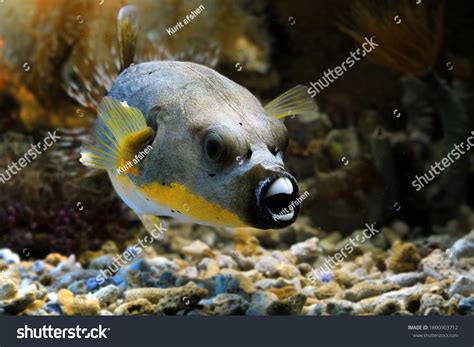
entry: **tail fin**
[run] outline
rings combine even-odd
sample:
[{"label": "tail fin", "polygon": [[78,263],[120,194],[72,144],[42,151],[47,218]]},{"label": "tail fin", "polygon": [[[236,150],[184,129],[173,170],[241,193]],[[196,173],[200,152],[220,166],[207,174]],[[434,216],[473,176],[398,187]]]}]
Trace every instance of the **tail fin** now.
[{"label": "tail fin", "polygon": [[138,16],[138,11],[136,7],[132,5],[128,5],[121,8],[118,14],[117,21],[118,19],[118,37],[119,45],[120,67],[120,72],[121,72],[132,64],[134,60],[135,53],[139,29]]}]

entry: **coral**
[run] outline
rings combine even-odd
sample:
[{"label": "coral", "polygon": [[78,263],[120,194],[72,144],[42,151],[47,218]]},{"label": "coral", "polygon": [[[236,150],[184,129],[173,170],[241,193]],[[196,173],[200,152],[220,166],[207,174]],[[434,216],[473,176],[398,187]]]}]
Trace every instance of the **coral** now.
[{"label": "coral", "polygon": [[[394,7],[381,6],[373,1],[358,2],[352,8],[351,18],[343,20],[339,25],[340,29],[362,45],[366,37],[376,36],[376,41],[380,46],[365,58],[375,63],[405,74],[412,74],[416,76],[425,76],[433,72],[442,47],[444,24],[444,14],[443,7],[439,5],[434,9],[433,21],[429,6],[417,6],[404,1],[398,1]],[[402,22],[399,26],[393,22],[397,15]]]}]

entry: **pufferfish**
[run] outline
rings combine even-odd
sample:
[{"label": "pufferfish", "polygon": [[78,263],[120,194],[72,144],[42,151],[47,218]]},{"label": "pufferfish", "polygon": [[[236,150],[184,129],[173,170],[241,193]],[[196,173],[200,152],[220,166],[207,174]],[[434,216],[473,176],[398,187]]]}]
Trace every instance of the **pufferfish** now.
[{"label": "pufferfish", "polygon": [[[281,118],[313,109],[314,103],[303,86],[294,87],[264,107],[251,92],[212,69],[195,63],[174,61],[151,61],[130,66],[124,69],[98,107],[98,119],[89,139],[81,149],[81,162],[86,166],[106,170],[114,188],[120,197],[142,220],[148,216],[169,217],[205,225],[236,227],[248,226],[261,229],[286,227],[295,221],[299,212],[299,206],[282,213],[299,195],[297,181],[284,166],[283,155],[289,141],[286,128]],[[123,65],[128,66],[135,46],[133,42],[127,43],[126,39],[137,35],[126,31],[136,30],[126,12],[119,15],[119,27],[126,32],[119,37],[126,38],[120,47]]]}]

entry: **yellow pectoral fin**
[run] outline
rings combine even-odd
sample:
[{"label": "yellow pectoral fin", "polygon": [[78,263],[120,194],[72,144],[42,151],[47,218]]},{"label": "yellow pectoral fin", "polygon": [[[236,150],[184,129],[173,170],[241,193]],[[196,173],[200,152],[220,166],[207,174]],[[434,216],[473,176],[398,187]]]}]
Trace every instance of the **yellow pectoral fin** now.
[{"label": "yellow pectoral fin", "polygon": [[179,183],[171,183],[170,185],[164,186],[158,183],[153,183],[139,188],[143,194],[158,204],[165,206],[180,212],[189,217],[198,221],[218,225],[236,227],[247,225],[235,214],[216,203],[210,202],[204,198],[193,193],[184,185]]}]

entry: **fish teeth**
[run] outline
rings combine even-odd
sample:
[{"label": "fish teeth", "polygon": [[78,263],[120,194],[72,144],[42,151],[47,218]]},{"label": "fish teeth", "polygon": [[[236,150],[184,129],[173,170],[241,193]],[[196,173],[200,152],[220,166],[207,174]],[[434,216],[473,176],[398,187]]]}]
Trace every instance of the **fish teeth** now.
[{"label": "fish teeth", "polygon": [[292,183],[289,178],[283,177],[279,177],[281,178],[276,179],[270,186],[264,197],[264,199],[277,194],[287,194],[289,195],[293,193],[293,187]]},{"label": "fish teeth", "polygon": [[284,215],[274,215],[275,218],[281,221],[287,221],[291,220],[294,216],[294,211],[292,211]]}]

